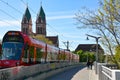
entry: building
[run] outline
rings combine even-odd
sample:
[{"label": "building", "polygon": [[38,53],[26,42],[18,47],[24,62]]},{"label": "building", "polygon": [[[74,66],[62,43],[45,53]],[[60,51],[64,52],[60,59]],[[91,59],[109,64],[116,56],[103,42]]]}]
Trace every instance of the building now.
[{"label": "building", "polygon": [[[96,54],[96,44],[79,44],[75,50],[76,53],[77,51],[82,50],[84,52],[89,51],[87,52],[92,52]],[[101,62],[103,61],[104,57],[104,50],[103,49],[100,45],[99,43],[98,46],[98,61]]]},{"label": "building", "polygon": [[45,38],[47,38],[52,41],[52,43],[55,45],[53,46],[57,46],[58,48],[59,44],[58,36],[48,36]]},{"label": "building", "polygon": [[32,35],[36,36],[37,35],[42,35],[51,41],[52,41],[53,45],[57,47],[59,47],[59,41],[58,36],[47,36],[46,25],[46,16],[44,11],[42,7],[43,6],[41,6],[37,16],[36,20],[35,24],[36,22],[36,31],[37,32],[33,33],[32,28],[32,19],[28,6],[26,9],[21,22],[21,31],[26,34],[30,36]]}]

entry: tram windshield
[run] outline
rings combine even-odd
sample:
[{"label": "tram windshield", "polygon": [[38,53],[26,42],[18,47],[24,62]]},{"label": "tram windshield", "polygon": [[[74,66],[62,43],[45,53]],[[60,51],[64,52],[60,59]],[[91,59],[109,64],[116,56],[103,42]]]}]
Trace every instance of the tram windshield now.
[{"label": "tram windshield", "polygon": [[4,42],[2,45],[2,60],[19,60],[22,52],[23,43],[17,42]]}]

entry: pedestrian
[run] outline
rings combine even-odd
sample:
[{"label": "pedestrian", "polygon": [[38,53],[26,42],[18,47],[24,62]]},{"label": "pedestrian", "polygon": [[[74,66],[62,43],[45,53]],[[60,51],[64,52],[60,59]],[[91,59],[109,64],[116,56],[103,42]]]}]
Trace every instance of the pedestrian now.
[{"label": "pedestrian", "polygon": [[91,59],[90,61],[90,67],[92,71],[92,69],[93,61]]},{"label": "pedestrian", "polygon": [[89,69],[90,63],[90,61],[88,59],[86,66],[87,64],[87,69]]}]

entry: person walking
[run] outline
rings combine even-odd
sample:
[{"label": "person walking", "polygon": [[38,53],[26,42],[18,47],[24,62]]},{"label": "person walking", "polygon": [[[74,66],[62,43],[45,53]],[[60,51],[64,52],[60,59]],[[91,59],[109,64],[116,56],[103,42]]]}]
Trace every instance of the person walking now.
[{"label": "person walking", "polygon": [[89,69],[90,63],[90,61],[88,59],[86,66],[87,64],[87,69]]},{"label": "person walking", "polygon": [[91,59],[90,61],[90,67],[92,71],[92,69],[93,61]]}]

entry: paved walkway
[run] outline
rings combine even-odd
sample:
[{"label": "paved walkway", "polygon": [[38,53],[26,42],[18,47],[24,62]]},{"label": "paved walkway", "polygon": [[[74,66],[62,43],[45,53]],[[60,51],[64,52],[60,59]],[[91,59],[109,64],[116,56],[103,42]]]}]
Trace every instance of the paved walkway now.
[{"label": "paved walkway", "polygon": [[71,80],[98,80],[98,75],[95,74],[95,70],[94,69],[90,70],[92,69],[87,69],[86,67],[80,70],[73,76]]},{"label": "paved walkway", "polygon": [[80,66],[75,68],[74,68],[63,72],[55,75],[47,79],[48,80],[98,80],[98,77],[95,73],[94,66],[92,70],[91,69],[87,69],[87,67],[84,67]]}]

